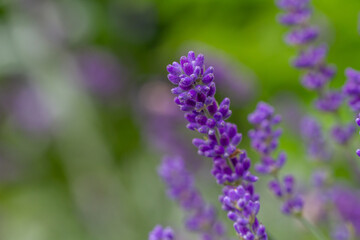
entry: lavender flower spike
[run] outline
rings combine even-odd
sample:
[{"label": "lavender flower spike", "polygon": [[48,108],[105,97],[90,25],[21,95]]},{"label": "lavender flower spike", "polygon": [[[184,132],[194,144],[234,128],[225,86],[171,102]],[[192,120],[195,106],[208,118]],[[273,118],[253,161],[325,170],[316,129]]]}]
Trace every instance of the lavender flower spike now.
[{"label": "lavender flower spike", "polygon": [[329,160],[330,156],[331,156],[329,151],[326,147],[326,143],[320,124],[314,118],[310,117],[304,117],[301,122],[301,127],[300,125],[301,133],[301,134],[305,141],[307,145],[307,151],[308,153],[311,157],[320,161],[325,161]]},{"label": "lavender flower spike", "polygon": [[285,12],[279,15],[278,20],[281,24],[293,27],[285,37],[285,42],[289,45],[299,46],[298,56],[293,61],[293,66],[301,70],[305,70],[305,74],[301,78],[301,82],[304,87],[310,90],[316,90],[321,93],[318,100],[315,103],[316,108],[322,111],[329,112],[335,112],[340,106],[343,100],[340,92],[336,91],[329,91],[325,90],[325,86],[334,76],[336,71],[334,67],[327,64],[325,60],[327,53],[327,47],[325,44],[315,45],[314,42],[318,37],[319,33],[319,28],[310,25],[308,20],[310,19],[312,13],[309,0],[276,0],[277,6]]},{"label": "lavender flower spike", "polygon": [[202,239],[207,240],[225,239],[224,235],[225,231],[224,227],[217,219],[215,208],[205,202],[201,195],[195,187],[193,178],[186,169],[183,159],[179,157],[173,158],[165,157],[158,169],[159,174],[167,185],[169,197],[177,201],[182,208],[188,214],[185,225],[188,230],[200,233],[202,235]]},{"label": "lavender flower spike", "polygon": [[[190,51],[187,57],[184,56],[180,58],[180,63],[175,62],[167,67],[169,73],[168,78],[176,87],[171,90],[173,94],[177,95],[174,100],[181,110],[185,112],[185,117],[188,122],[187,128],[194,131],[204,134],[204,138],[197,138],[193,140],[193,143],[198,149],[199,154],[213,159],[213,164],[212,173],[219,184],[225,185],[223,198],[220,198],[225,210],[230,213],[229,218],[235,222],[234,226],[239,237],[246,240],[255,239],[263,240],[267,239],[265,229],[259,222],[256,217],[258,210],[256,210],[260,205],[256,204],[257,207],[253,209],[253,202],[258,202],[258,195],[254,193],[254,189],[252,183],[256,181],[257,177],[251,174],[249,170],[251,163],[244,150],[237,149],[237,146],[242,138],[242,134],[238,133],[236,125],[226,122],[231,115],[230,104],[230,100],[226,97],[219,105],[214,97],[216,91],[216,87],[214,81],[214,67],[205,68],[203,54],[195,56],[194,52]],[[241,186],[246,193],[246,200],[243,205],[242,201],[230,200],[232,199],[243,198],[242,194],[228,196],[228,194],[238,191]],[[246,206],[253,210],[250,214],[245,207]],[[232,208],[237,209],[234,214],[230,214]]]},{"label": "lavender flower spike", "polygon": [[149,233],[149,237],[148,240],[172,240],[176,239],[174,237],[173,230],[169,227],[164,228],[160,225],[158,225]]},{"label": "lavender flower spike", "polygon": [[278,172],[286,162],[286,157],[285,153],[280,153],[276,160],[273,156],[273,152],[277,149],[279,138],[281,134],[281,129],[274,127],[281,122],[281,115],[275,115],[273,107],[268,104],[263,102],[259,102],[255,111],[248,116],[248,120],[255,128],[249,131],[249,135],[252,147],[260,154],[261,163],[256,165],[254,169],[263,174],[272,174],[275,178],[269,182],[269,188],[275,196],[283,200],[282,213],[289,215],[300,215],[303,207],[303,201],[294,191],[295,180],[293,176],[289,175],[285,176],[282,181],[278,181]]}]

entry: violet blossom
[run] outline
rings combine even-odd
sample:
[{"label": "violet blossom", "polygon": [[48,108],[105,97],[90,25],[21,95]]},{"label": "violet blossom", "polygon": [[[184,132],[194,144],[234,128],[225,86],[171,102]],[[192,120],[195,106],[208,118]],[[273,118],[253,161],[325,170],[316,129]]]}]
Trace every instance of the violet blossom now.
[{"label": "violet blossom", "polygon": [[332,194],[333,202],[335,206],[343,221],[351,224],[354,229],[357,236],[360,236],[360,208],[358,207],[360,203],[360,194],[357,190],[343,187],[336,187],[335,189],[334,187]]},{"label": "violet blossom", "polygon": [[175,240],[173,230],[169,227],[164,228],[160,225],[158,225],[149,233],[149,237],[148,240]]},{"label": "violet blossom", "polygon": [[331,133],[334,141],[341,145],[346,145],[353,135],[355,131],[356,130],[354,125],[352,124],[354,123],[351,123],[344,126],[339,125],[335,125],[332,129]]}]

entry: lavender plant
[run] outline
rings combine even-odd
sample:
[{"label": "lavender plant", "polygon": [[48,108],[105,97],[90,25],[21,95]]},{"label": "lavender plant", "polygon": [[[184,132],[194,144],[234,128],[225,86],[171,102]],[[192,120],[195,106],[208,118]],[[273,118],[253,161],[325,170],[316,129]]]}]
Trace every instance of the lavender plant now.
[{"label": "lavender plant", "polygon": [[[179,62],[174,62],[167,67],[169,81],[176,86],[170,90],[175,96],[174,101],[183,112],[187,123],[187,128],[202,135],[202,138],[194,138],[192,142],[197,148],[199,155],[212,159],[212,174],[223,190],[219,198],[222,208],[232,222],[237,236],[242,240],[264,240],[269,238],[265,228],[258,218],[260,207],[260,196],[256,193],[254,183],[259,179],[251,171],[251,161],[245,150],[238,147],[243,137],[235,124],[228,121],[232,113],[230,109],[230,98],[225,98],[219,102],[215,99],[216,86],[213,67],[205,67],[204,56],[190,51],[187,56],[182,56]],[[322,113],[331,113],[336,117],[345,97],[349,98],[349,106],[355,111],[360,111],[360,73],[348,68],[346,73],[348,80],[342,91],[330,89],[329,83],[335,76],[335,67],[326,63],[327,47],[323,44],[314,44],[319,34],[319,28],[308,23],[312,13],[309,0],[277,0],[277,6],[285,11],[278,18],[279,22],[292,28],[285,38],[285,43],[299,47],[298,55],[292,62],[293,66],[304,71],[301,80],[302,85],[309,90],[314,90],[318,95],[314,106]],[[287,160],[284,152],[277,153],[282,130],[277,127],[281,120],[281,116],[276,114],[273,107],[266,103],[259,102],[254,112],[248,116],[248,120],[254,127],[249,132],[251,147],[260,155],[260,162],[255,165],[255,169],[258,173],[272,176],[268,186],[271,191],[282,203],[282,213],[298,218],[319,240],[327,239],[323,233],[303,216],[304,200],[295,189],[295,179],[293,175],[286,175],[280,179],[280,171]],[[158,171],[168,188],[168,195],[177,202],[187,215],[185,226],[190,231],[198,232],[203,239],[225,239],[224,228],[217,218],[214,208],[206,203],[194,185],[192,177],[185,168],[182,158],[165,158]],[[342,194],[335,191],[337,188],[328,181],[329,173],[323,169],[314,171],[314,187],[330,200],[325,201],[338,210],[337,225],[330,235],[335,239],[350,239],[351,235],[343,221],[350,221],[354,227],[359,218],[345,216],[342,210],[347,209],[337,201]],[[307,146],[308,155],[328,168],[330,160],[333,156],[320,123],[314,117],[305,117],[301,123],[301,131]],[[340,146],[347,147],[356,128],[351,124],[344,124],[339,121],[329,131],[332,140]],[[162,239],[164,230],[160,226],[150,234],[151,239]],[[360,127],[360,115],[355,121]],[[360,149],[356,152],[360,157]]]}]

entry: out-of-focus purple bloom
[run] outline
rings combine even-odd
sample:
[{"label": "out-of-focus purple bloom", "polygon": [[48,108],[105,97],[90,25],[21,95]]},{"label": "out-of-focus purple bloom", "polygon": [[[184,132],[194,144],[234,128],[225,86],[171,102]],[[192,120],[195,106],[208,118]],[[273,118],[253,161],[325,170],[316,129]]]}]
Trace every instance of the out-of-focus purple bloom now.
[{"label": "out-of-focus purple bloom", "polygon": [[323,61],[326,56],[327,52],[327,46],[325,45],[319,45],[321,46],[314,47],[310,47],[303,51],[294,59],[293,64],[295,67],[300,68],[314,68],[320,65]]},{"label": "out-of-focus purple bloom", "polygon": [[310,70],[302,76],[302,83],[305,88],[313,90],[318,90],[324,87],[325,85],[329,80],[330,79],[334,77],[336,72],[335,68],[331,66],[327,66],[325,67],[321,67],[317,70],[316,71]]},{"label": "out-of-focus purple bloom", "polygon": [[28,77],[20,73],[12,73],[3,77],[5,81],[0,89],[0,109],[3,115],[7,117],[15,128],[34,137],[45,137],[49,135],[55,126],[53,113],[48,106],[46,97],[40,89],[36,85],[32,84]]},{"label": "out-of-focus purple bloom", "polygon": [[330,91],[319,97],[320,98],[316,100],[315,105],[318,109],[327,112],[334,112],[339,108],[342,103],[343,99],[343,97],[342,93],[335,91]]},{"label": "out-of-focus purple bloom", "polygon": [[332,233],[332,238],[335,240],[349,240],[350,238],[350,234],[349,230],[346,226],[345,224],[339,224]]},{"label": "out-of-focus purple bloom", "polygon": [[301,82],[304,87],[311,90],[316,90],[325,94],[315,103],[317,108],[322,111],[335,111],[340,107],[342,99],[330,92],[329,93],[323,90],[326,84],[334,78],[336,71],[334,67],[326,64],[327,48],[326,44],[315,45],[314,42],[318,37],[319,33],[319,29],[315,26],[311,26],[308,22],[311,15],[309,0],[276,0],[278,7],[286,11],[278,17],[280,23],[284,25],[291,26],[292,28],[285,38],[285,42],[290,45],[300,46],[297,57],[292,61],[293,66],[299,69],[303,69],[306,71],[301,78]]},{"label": "out-of-focus purple bloom", "polygon": [[[279,128],[275,129],[275,126],[281,122],[281,115],[275,115],[273,107],[266,103],[260,102],[253,113],[249,114],[248,120],[255,128],[249,131],[249,135],[251,139],[251,146],[261,155],[261,163],[256,165],[254,169],[263,174],[272,174],[276,176],[278,172],[286,162],[286,157],[285,153],[280,153],[276,160],[271,154],[277,149],[279,138],[281,134],[281,129]],[[282,210],[284,214],[288,214],[297,215],[301,213],[303,205],[303,201],[294,191],[295,180],[293,176],[289,175],[284,177],[282,183],[276,178],[270,181],[268,185],[269,188],[276,197],[283,200]]]},{"label": "out-of-focus purple bloom", "polygon": [[318,170],[314,172],[312,176],[312,182],[314,187],[317,188],[323,188],[326,184],[328,180],[329,175],[326,171],[320,170]]},{"label": "out-of-focus purple bloom", "polygon": [[356,190],[342,187],[338,187],[333,189],[333,201],[339,213],[344,221],[351,223],[356,232],[356,236],[360,236],[360,210],[359,206],[360,202],[360,195],[358,191]]},{"label": "out-of-focus purple bloom", "polygon": [[151,79],[148,83],[143,86],[139,92],[139,100],[138,100],[142,115],[138,118],[142,119],[146,117],[147,121],[142,124],[149,140],[148,142],[154,147],[166,155],[175,155],[182,156],[185,161],[193,168],[201,165],[201,161],[192,161],[196,155],[192,150],[192,144],[188,141],[187,136],[178,128],[183,125],[183,120],[181,112],[174,108],[172,101],[173,97],[168,88],[168,84]]},{"label": "out-of-focus purple bloom", "polygon": [[213,239],[222,239],[225,232],[223,225],[217,220],[217,216],[214,207],[206,203],[199,192],[194,185],[194,181],[192,177],[185,167],[183,159],[179,157],[169,158],[171,157],[165,157],[158,170],[159,174],[167,185],[169,197],[177,201],[182,208],[187,212],[187,216],[185,224],[188,230],[197,232],[201,234],[203,239],[210,239],[209,236]]},{"label": "out-of-focus purple bloom", "polygon": [[281,14],[278,16],[278,20],[281,24],[290,26],[295,25],[297,25],[301,24],[305,22],[310,18],[311,14],[311,13],[310,9],[301,9],[303,10],[298,10]]},{"label": "out-of-focus purple bloom", "polygon": [[[214,81],[214,67],[205,68],[204,57],[201,53],[196,57],[194,52],[190,51],[188,55],[180,58],[180,63],[175,62],[167,66],[169,81],[176,85],[171,91],[176,95],[174,100],[181,110],[185,112],[185,117],[188,122],[187,128],[194,131],[204,134],[205,138],[201,139],[197,138],[193,140],[193,144],[198,148],[198,154],[212,158],[214,163],[212,173],[219,184],[237,186],[242,185],[245,190],[253,189],[252,183],[256,181],[257,177],[251,174],[249,170],[251,163],[245,151],[238,149],[237,146],[241,141],[242,135],[238,133],[236,125],[224,121],[231,117],[230,100],[226,97],[219,105],[214,97],[216,91],[216,87]],[[265,236],[261,239],[267,239],[264,227],[259,233],[254,232],[254,225],[244,224],[240,222],[235,222],[235,228],[240,238],[250,239],[249,231],[255,236]],[[236,227],[239,224],[243,226],[240,232]],[[245,214],[243,209],[238,209],[241,214]],[[258,221],[253,213],[254,223]]]},{"label": "out-of-focus purple bloom", "polygon": [[288,11],[292,11],[306,9],[308,6],[309,0],[277,0],[276,2],[278,7]]},{"label": "out-of-focus purple bloom", "polygon": [[255,129],[249,131],[249,136],[251,140],[252,147],[263,155],[268,155],[272,153],[278,146],[279,138],[282,132],[281,129],[274,129],[274,126],[281,122],[281,115],[274,115],[274,111],[273,107],[268,104],[263,102],[259,102],[257,106],[255,111],[248,116],[248,121],[254,125]]},{"label": "out-of-focus purple bloom", "polygon": [[303,201],[301,197],[297,195],[294,191],[295,180],[293,176],[292,175],[288,175],[284,177],[282,182],[281,182],[276,179],[270,181],[268,185],[269,188],[275,196],[279,198],[284,200],[282,207],[282,212],[287,215],[297,215],[301,214],[303,206]]},{"label": "out-of-focus purple bloom", "polygon": [[169,227],[164,228],[160,225],[158,225],[149,233],[149,237],[148,240],[175,240],[173,230]]},{"label": "out-of-focus purple bloom", "polygon": [[114,56],[104,51],[94,50],[89,50],[79,54],[78,59],[80,70],[83,75],[82,79],[85,86],[87,88],[93,93],[99,96],[104,98],[113,97],[119,94],[126,79],[127,78],[125,70]]},{"label": "out-of-focus purple bloom", "polygon": [[319,30],[315,27],[306,27],[308,28],[299,29],[295,29],[286,35],[285,40],[286,43],[290,45],[299,45],[306,44],[314,40],[318,35]]},{"label": "out-of-focus purple bloom", "polygon": [[349,106],[355,111],[359,112],[360,110],[360,72],[355,70],[351,68],[347,68],[345,73],[347,78],[347,81],[344,86],[343,89],[344,94],[349,98]]},{"label": "out-of-focus purple bloom", "polygon": [[356,130],[355,126],[351,123],[349,124],[344,126],[336,125],[333,127],[331,133],[334,140],[336,142],[339,144],[345,145],[351,138],[354,134]]},{"label": "out-of-focus purple bloom", "polygon": [[47,131],[51,128],[51,117],[50,111],[46,108],[45,101],[46,100],[42,100],[38,92],[33,88],[29,86],[24,86],[19,88],[13,96],[13,100],[11,108],[11,112],[15,122],[19,124],[22,128],[30,132],[36,133]]},{"label": "out-of-focus purple bloom", "polygon": [[306,143],[307,147],[307,151],[309,155],[313,158],[321,161],[328,160],[330,156],[330,154],[327,148],[326,147],[326,142],[320,125],[314,118],[310,117],[304,117],[301,122],[301,127],[300,125],[301,133]]}]

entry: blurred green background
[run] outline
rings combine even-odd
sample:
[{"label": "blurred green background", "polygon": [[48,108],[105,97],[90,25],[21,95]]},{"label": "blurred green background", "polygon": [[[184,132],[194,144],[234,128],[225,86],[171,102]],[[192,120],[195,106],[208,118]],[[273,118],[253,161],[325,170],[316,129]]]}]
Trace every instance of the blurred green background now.
[{"label": "blurred green background", "polygon": [[[279,11],[272,0],[167,0],[1,0],[0,7],[0,239],[9,240],[78,240],[147,239],[148,232],[158,223],[173,226],[180,235],[179,239],[196,239],[196,235],[185,233],[182,223],[183,215],[175,203],[167,199],[164,187],[156,172],[156,168],[164,154],[180,154],[184,156],[207,200],[219,208],[217,197],[221,190],[210,175],[211,162],[196,155],[196,149],[191,146],[191,133],[185,129],[185,122],[176,108],[169,93],[171,85],[166,78],[166,66],[191,50],[204,53],[207,57],[206,62],[213,65],[218,83],[218,97],[230,96],[234,113],[231,119],[245,135],[249,129],[246,118],[259,100],[269,101],[284,117],[284,135],[281,140],[281,146],[290,156],[284,171],[293,173],[302,180],[301,187],[306,189],[313,164],[307,158],[298,131],[299,118],[306,113],[313,113],[311,103],[315,95],[302,88],[298,80],[300,73],[288,64],[296,50],[282,43],[286,29],[275,21]],[[360,7],[360,0],[312,0],[315,12],[312,22],[321,26],[321,41],[327,42],[330,48],[328,61],[337,65],[338,73],[332,85],[340,86],[345,82],[344,71],[346,67],[360,68],[360,39],[357,26]],[[279,204],[265,188],[267,179],[262,177],[257,185],[262,197],[261,219],[274,239],[312,239],[297,222],[281,215],[278,210]],[[340,161],[335,171],[341,182],[349,178],[349,171]],[[331,116],[324,115],[320,118],[329,125]],[[230,235],[234,234],[230,221],[226,220]],[[248,148],[248,141],[245,137],[241,147]],[[249,149],[249,154],[257,161],[256,155]],[[219,210],[220,217],[226,219],[225,213]]]}]

